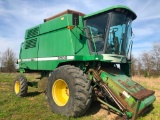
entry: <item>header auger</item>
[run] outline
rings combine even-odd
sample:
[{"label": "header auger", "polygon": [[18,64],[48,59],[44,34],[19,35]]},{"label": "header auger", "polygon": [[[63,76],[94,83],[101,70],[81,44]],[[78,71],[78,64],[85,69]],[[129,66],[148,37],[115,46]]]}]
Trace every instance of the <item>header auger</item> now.
[{"label": "header auger", "polygon": [[[39,86],[38,83],[43,83],[49,105],[52,111],[56,113],[68,116],[77,117],[83,115],[91,105],[93,98],[105,105],[119,114],[125,116],[129,119],[135,119],[155,101],[154,91],[145,88],[131,79],[131,75],[130,71],[131,67],[132,35],[132,26],[131,28],[132,21],[136,19],[136,14],[128,7],[119,5],[104,9],[88,15],[72,10],[68,10],[44,20],[44,23],[41,24],[26,30],[25,40],[21,45],[18,63],[21,75],[16,78],[14,88],[16,94],[21,97],[25,96],[27,92],[28,86]],[[42,74],[39,82],[28,82],[23,73],[26,72],[38,72]]]}]

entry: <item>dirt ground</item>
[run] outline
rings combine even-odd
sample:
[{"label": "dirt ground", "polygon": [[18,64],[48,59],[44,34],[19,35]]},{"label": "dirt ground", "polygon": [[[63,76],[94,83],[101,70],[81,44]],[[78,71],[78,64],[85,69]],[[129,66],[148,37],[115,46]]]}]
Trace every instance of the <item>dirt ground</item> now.
[{"label": "dirt ground", "polygon": [[123,120],[122,116],[118,115],[119,114],[113,113],[111,110],[110,112],[107,110],[101,107],[101,106],[99,102],[93,102],[91,105],[91,106],[88,111],[87,114],[92,115],[94,119],[95,120]]}]

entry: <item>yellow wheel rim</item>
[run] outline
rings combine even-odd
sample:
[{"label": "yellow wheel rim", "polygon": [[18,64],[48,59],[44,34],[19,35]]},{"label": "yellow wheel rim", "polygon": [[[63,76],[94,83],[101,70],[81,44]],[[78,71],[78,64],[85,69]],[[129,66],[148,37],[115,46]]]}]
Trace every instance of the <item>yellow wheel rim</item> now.
[{"label": "yellow wheel rim", "polygon": [[62,106],[66,105],[67,101],[68,103],[69,95],[69,89],[67,84],[64,80],[60,79],[59,79],[57,80],[56,80],[52,87],[52,95],[53,99],[58,106]]},{"label": "yellow wheel rim", "polygon": [[17,81],[15,83],[14,90],[15,88],[15,92],[17,95],[20,91],[20,83],[21,82]]}]

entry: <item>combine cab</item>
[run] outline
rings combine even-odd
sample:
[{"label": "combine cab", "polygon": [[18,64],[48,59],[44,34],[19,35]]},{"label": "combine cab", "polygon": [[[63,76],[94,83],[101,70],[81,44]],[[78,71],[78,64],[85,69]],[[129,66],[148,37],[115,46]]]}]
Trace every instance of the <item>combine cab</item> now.
[{"label": "combine cab", "polygon": [[38,84],[43,84],[43,89],[46,93],[47,99],[51,110],[56,113],[68,116],[77,117],[83,115],[87,110],[89,108],[93,98],[120,114],[125,116],[129,119],[135,119],[150,106],[155,100],[154,91],[145,88],[132,80],[130,71],[131,67],[132,35],[132,30],[131,25],[133,20],[136,19],[136,14],[126,6],[115,6],[87,15],[75,11],[69,10],[49,18],[45,19],[43,23],[27,30],[26,29],[25,40],[21,45],[21,47],[18,61],[20,73],[29,72],[38,72],[42,74],[39,82],[29,82],[22,74],[15,79],[14,90],[17,95],[21,97],[25,96],[27,93],[28,86],[39,86]]}]

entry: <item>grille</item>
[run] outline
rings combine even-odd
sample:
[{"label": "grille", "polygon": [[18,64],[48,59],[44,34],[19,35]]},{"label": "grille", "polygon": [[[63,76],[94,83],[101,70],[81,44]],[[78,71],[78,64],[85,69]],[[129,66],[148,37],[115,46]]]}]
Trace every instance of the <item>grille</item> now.
[{"label": "grille", "polygon": [[29,40],[28,41],[27,39],[25,49],[33,48],[36,47],[37,38]]},{"label": "grille", "polygon": [[27,38],[33,37],[39,34],[39,27],[35,27],[37,28],[34,28],[28,31],[27,36]]}]

